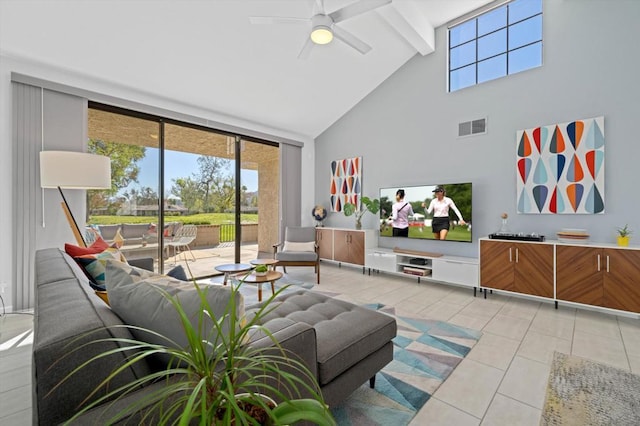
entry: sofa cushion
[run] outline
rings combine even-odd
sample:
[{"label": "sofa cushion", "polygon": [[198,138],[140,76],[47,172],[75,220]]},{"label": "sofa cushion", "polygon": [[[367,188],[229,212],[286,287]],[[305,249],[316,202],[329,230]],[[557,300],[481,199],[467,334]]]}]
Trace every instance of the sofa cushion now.
[{"label": "sofa cushion", "polygon": [[122,225],[118,225],[116,224],[114,225],[98,225],[97,227],[102,238],[106,240],[112,240],[115,236],[117,231],[120,227]]},{"label": "sofa cushion", "polygon": [[287,252],[287,251],[296,252],[315,252],[315,241],[303,242],[297,242],[285,241],[282,251]]},{"label": "sofa cushion", "polygon": [[307,242],[311,241],[315,243],[316,237],[316,231],[315,227],[286,227],[285,232],[285,241],[290,242]]},{"label": "sofa cushion", "polygon": [[189,281],[189,278],[188,278],[184,269],[182,265],[178,265],[176,266],[166,273],[167,276],[183,281]]},{"label": "sofa cushion", "polygon": [[[128,324],[155,332],[176,343],[180,347],[186,347],[188,343],[176,309],[171,303],[159,290],[163,290],[176,297],[186,312],[191,314],[191,324],[196,328],[198,323],[198,314],[201,309],[201,299],[193,283],[181,281],[173,278],[133,267],[122,262],[108,261],[106,268],[106,285],[112,310]],[[205,293],[207,301],[215,318],[221,318],[229,309],[233,294],[230,287],[201,285],[200,289]],[[170,347],[171,342],[156,335],[139,330],[133,329],[132,333],[137,339]],[[241,293],[235,293],[235,308],[239,318],[244,314],[244,302]],[[211,330],[210,342],[216,339],[215,328],[209,324],[206,329]],[[163,362],[169,362],[164,357]]]},{"label": "sofa cushion", "polygon": [[134,239],[141,239],[145,235],[149,233],[151,223],[143,223],[141,224],[122,224],[121,229],[122,235],[125,240]]},{"label": "sofa cushion", "polygon": [[276,260],[281,261],[294,261],[313,262],[317,260],[318,254],[314,252],[303,251],[299,252],[286,251],[276,252]]},{"label": "sofa cushion", "polygon": [[[279,318],[286,318],[299,322],[303,322],[315,328],[317,339],[317,351],[319,382],[323,386],[354,365],[386,344],[396,335],[396,320],[391,316],[310,291],[301,291],[279,296],[271,304],[276,308],[263,318],[263,322]],[[251,315],[260,304],[247,307],[247,314]]]}]

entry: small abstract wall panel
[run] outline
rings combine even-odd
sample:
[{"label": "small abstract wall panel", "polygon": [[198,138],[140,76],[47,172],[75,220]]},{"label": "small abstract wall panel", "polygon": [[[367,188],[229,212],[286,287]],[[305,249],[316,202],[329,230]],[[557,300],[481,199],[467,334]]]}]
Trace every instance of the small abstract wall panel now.
[{"label": "small abstract wall panel", "polygon": [[336,212],[341,212],[345,203],[353,203],[359,211],[362,183],[362,157],[355,157],[346,159],[331,161],[331,168],[330,197],[331,207],[331,211]]},{"label": "small abstract wall panel", "polygon": [[605,181],[604,164],[605,145],[604,130],[604,117],[593,118],[517,131],[517,213],[552,214],[597,214],[604,213],[604,185]]}]

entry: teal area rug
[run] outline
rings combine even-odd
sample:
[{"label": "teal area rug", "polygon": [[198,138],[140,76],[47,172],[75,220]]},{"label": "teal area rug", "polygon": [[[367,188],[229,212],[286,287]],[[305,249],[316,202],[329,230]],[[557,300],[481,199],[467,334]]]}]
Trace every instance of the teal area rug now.
[{"label": "teal area rug", "polygon": [[376,375],[375,389],[371,389],[368,383],[364,384],[339,406],[333,407],[332,412],[339,425],[388,425],[399,426],[408,424],[414,416],[468,353],[481,337],[481,332],[450,324],[442,321],[395,316],[395,308],[375,304],[366,306],[393,316],[397,319],[398,333],[394,341],[394,359]]},{"label": "teal area rug", "polygon": [[[407,425],[425,403],[470,351],[482,335],[481,332],[435,320],[397,316],[393,307],[388,307],[381,304],[363,304],[362,306],[396,317],[398,332],[393,341],[394,347],[394,359],[376,375],[375,389],[370,389],[368,381],[364,384],[339,406],[333,407],[331,410],[339,426],[350,426],[371,425],[398,426]],[[340,294],[321,290],[317,286],[291,280],[286,276],[276,282],[276,289],[286,286],[285,293],[311,287],[315,291],[332,297]],[[241,292],[245,299],[246,306],[257,302],[257,287],[252,285],[241,285]],[[270,285],[264,285],[263,290],[263,301],[271,296]]]}]

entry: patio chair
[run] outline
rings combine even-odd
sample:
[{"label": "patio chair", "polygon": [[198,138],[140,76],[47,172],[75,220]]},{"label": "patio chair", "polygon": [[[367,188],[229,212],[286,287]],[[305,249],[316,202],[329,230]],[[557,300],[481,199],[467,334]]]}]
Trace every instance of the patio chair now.
[{"label": "patio chair", "polygon": [[[173,255],[176,261],[177,259],[177,255],[181,253],[186,253],[187,249],[191,255],[194,262],[197,261],[189,245],[196,239],[197,235],[197,229],[196,225],[185,225],[180,227],[171,240],[167,241],[166,245],[173,248]],[[185,262],[187,261],[186,254],[184,255]]]},{"label": "patio chair", "polygon": [[274,255],[274,259],[278,260],[277,266],[282,266],[286,274],[286,266],[314,266],[317,277],[317,284],[319,284],[320,278],[320,268],[318,250],[318,246],[316,242],[316,231],[315,227],[287,227],[285,230],[285,242],[273,245]]}]

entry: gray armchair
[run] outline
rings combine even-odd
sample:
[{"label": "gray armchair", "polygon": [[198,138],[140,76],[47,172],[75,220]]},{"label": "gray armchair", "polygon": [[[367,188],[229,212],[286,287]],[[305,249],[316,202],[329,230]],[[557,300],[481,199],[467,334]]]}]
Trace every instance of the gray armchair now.
[{"label": "gray armchair", "polygon": [[314,266],[317,277],[317,285],[320,281],[320,270],[318,248],[316,241],[316,229],[313,227],[287,227],[285,231],[285,242],[273,245],[274,255],[274,259],[278,261],[277,266],[282,266],[286,273],[286,266]]}]

